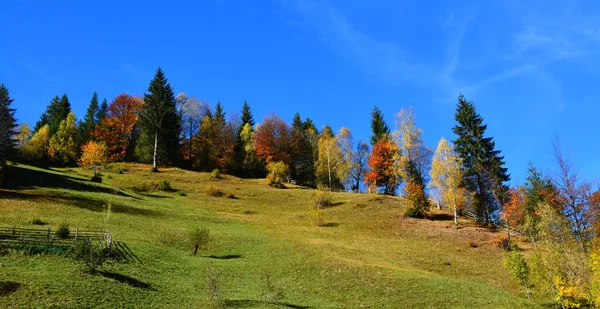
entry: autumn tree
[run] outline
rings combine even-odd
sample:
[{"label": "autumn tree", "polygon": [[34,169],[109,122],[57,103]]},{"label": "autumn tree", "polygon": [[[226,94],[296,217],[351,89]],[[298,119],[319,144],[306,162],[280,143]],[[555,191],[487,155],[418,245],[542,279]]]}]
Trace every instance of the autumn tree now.
[{"label": "autumn tree", "polygon": [[278,161],[282,162],[289,166],[292,162],[295,152],[295,148],[292,137],[291,128],[281,119],[275,115],[270,115],[265,117],[264,122],[257,126],[254,137],[255,146],[257,157],[267,163]]},{"label": "autumn tree", "polygon": [[493,216],[501,206],[500,203],[505,199],[507,187],[504,183],[511,179],[504,165],[504,157],[500,155],[500,151],[495,149],[495,144],[492,137],[484,137],[487,126],[483,124],[483,119],[475,110],[473,103],[467,100],[460,93],[455,116],[456,124],[452,131],[457,135],[457,139],[453,142],[457,153],[463,161],[463,184],[471,196],[468,205],[472,208],[480,224],[487,225],[491,223]]},{"label": "autumn tree", "polygon": [[527,202],[526,197],[526,191],[522,186],[517,188],[511,188],[509,191],[509,201],[504,204],[502,210],[501,214],[501,218],[506,224],[506,228],[509,242],[511,238],[510,235],[510,229],[515,228],[521,226],[525,222],[527,214],[526,211],[526,206]]},{"label": "autumn tree", "polygon": [[49,131],[51,137],[58,131],[61,121],[67,118],[68,115],[71,111],[71,107],[70,103],[66,94],[61,97],[55,96],[47,107],[46,111],[41,115],[40,120],[36,124],[34,128],[34,132],[36,132],[42,127],[47,124],[49,125]]},{"label": "autumn tree", "polygon": [[384,118],[382,111],[375,106],[374,107],[371,114],[371,128],[372,132],[371,141],[371,145],[375,145],[379,140],[388,138],[390,134],[390,130],[388,125],[386,123],[383,118]]},{"label": "autumn tree", "polygon": [[255,159],[255,153],[251,154],[247,152],[248,145],[247,143],[249,139],[253,139],[255,123],[251,109],[248,103],[244,101],[241,112],[240,123],[236,131],[235,160],[236,164],[235,169],[235,174],[242,177],[253,176],[256,172],[256,170],[248,170],[252,165],[246,164],[250,161],[246,159],[252,160],[253,156]]},{"label": "autumn tree", "polygon": [[194,97],[186,97],[184,93],[180,93],[176,98],[177,103],[182,119],[182,124],[183,142],[188,144],[187,145],[183,158],[191,162],[194,151],[194,136],[198,133],[202,119],[206,116],[206,112],[208,108],[207,104],[200,101]]},{"label": "autumn tree", "polygon": [[93,133],[96,140],[104,143],[107,151],[107,159],[112,162],[125,160],[134,148],[134,142],[137,135],[135,128],[138,121],[138,116],[144,104],[142,98],[133,96],[123,93],[114,98],[108,107],[106,114],[97,126]]},{"label": "autumn tree", "polygon": [[356,193],[360,192],[360,184],[363,179],[368,171],[369,145],[365,142],[357,141],[355,150],[352,154],[351,164],[350,168],[350,172],[353,183],[351,189]]},{"label": "autumn tree", "polygon": [[342,127],[336,135],[336,139],[341,153],[341,160],[340,165],[337,171],[337,176],[341,182],[344,187],[345,191],[351,191],[353,181],[351,172],[353,155],[353,138],[351,132],[348,128]]},{"label": "autumn tree", "polygon": [[181,130],[181,120],[180,115],[177,111],[175,97],[171,86],[160,67],[156,73],[148,88],[148,92],[144,96],[144,102],[142,110],[139,117],[140,119],[139,124],[142,130],[142,135],[139,140],[137,151],[139,158],[148,158],[148,152],[152,149],[152,159],[153,169],[156,170],[158,162],[167,164],[176,162],[179,152],[179,138]]},{"label": "autumn tree", "polygon": [[98,96],[95,91],[88,107],[85,115],[82,121],[79,125],[80,137],[82,143],[87,143],[91,139],[93,131],[94,131],[99,121],[96,117],[99,111],[100,105],[99,107]]},{"label": "autumn tree", "polygon": [[265,167],[263,163],[258,159],[256,155],[256,151],[254,145],[254,129],[253,131],[250,121],[242,127],[240,134],[240,138],[241,144],[244,150],[243,151],[244,156],[242,162],[242,168],[244,172],[244,175],[251,177],[257,177],[264,176],[264,171]]},{"label": "autumn tree", "polygon": [[226,123],[222,117],[215,118],[209,113],[201,122],[199,131],[194,138],[195,150],[195,159],[194,168],[203,171],[211,171],[216,168],[224,172],[228,172],[232,167],[233,162],[235,158],[234,154],[235,146],[235,133],[233,128],[230,124]]},{"label": "autumn tree", "polygon": [[107,162],[107,148],[103,142],[97,143],[93,141],[89,141],[89,142],[83,145],[81,151],[81,156],[78,162],[79,166],[86,168],[92,168],[94,175],[92,180],[99,180],[99,176],[101,169]]},{"label": "autumn tree", "polygon": [[466,199],[466,190],[460,186],[462,179],[462,160],[454,151],[451,145],[443,138],[439,142],[433,158],[431,169],[431,180],[430,185],[438,193],[441,203],[452,207],[454,215],[454,222],[456,227],[458,224],[458,209],[461,209]]},{"label": "autumn tree", "polygon": [[48,147],[50,138],[50,134],[49,125],[44,125],[34,134],[30,140],[26,145],[23,151],[23,158],[31,164],[45,165],[47,163],[48,155]]},{"label": "autumn tree", "polygon": [[79,150],[79,136],[76,124],[76,119],[74,113],[70,112],[67,117],[67,118],[60,122],[58,130],[54,136],[52,136],[49,142],[48,155],[52,162],[61,166],[69,166],[75,163],[77,159]]},{"label": "autumn tree", "polygon": [[30,141],[32,137],[32,132],[28,124],[26,123],[20,123],[17,129],[16,135],[13,136],[13,139],[16,141],[17,149],[19,156],[19,157],[24,158],[24,153],[27,145]]},{"label": "autumn tree", "polygon": [[559,192],[558,203],[559,207],[571,224],[571,229],[576,239],[584,245],[591,239],[590,230],[590,209],[588,203],[588,197],[592,192],[590,183],[580,178],[568,157],[563,154],[558,138],[554,144],[554,156],[558,169],[553,178],[553,182]]},{"label": "autumn tree", "polygon": [[266,167],[268,172],[266,180],[267,184],[272,187],[280,188],[284,188],[284,182],[288,179],[290,170],[288,165],[283,162],[279,161],[270,161]]},{"label": "autumn tree", "polygon": [[378,190],[382,186],[384,194],[395,195],[400,180],[395,163],[399,154],[399,150],[396,144],[387,139],[380,139],[373,147],[368,162],[370,171],[365,176],[364,181],[368,186],[371,191]]},{"label": "autumn tree", "polygon": [[8,158],[14,154],[15,148],[15,140],[12,138],[15,134],[15,129],[17,126],[16,120],[14,116],[16,110],[10,106],[13,100],[9,95],[8,89],[4,84],[0,84],[0,167],[4,164]]},{"label": "autumn tree", "polygon": [[343,157],[337,138],[328,133],[330,129],[324,129],[318,141],[318,158],[315,164],[316,177],[318,185],[323,186],[327,186],[330,191],[341,186],[342,179],[339,179],[340,169],[342,169]]}]

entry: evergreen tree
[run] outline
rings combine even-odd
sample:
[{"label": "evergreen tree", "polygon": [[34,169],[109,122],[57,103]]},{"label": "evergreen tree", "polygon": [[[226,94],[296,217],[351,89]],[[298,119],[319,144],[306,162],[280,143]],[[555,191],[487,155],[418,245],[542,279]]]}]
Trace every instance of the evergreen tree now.
[{"label": "evergreen tree", "polygon": [[474,105],[460,94],[458,98],[458,103],[455,116],[457,123],[452,131],[459,137],[454,141],[455,150],[462,160],[463,164],[463,186],[473,195],[469,202],[481,224],[489,224],[504,198],[508,188],[504,183],[511,179],[504,165],[504,157],[500,155],[500,151],[495,149],[493,138],[484,136],[487,125],[483,125],[483,120],[480,115],[476,113]]},{"label": "evergreen tree", "polygon": [[83,120],[79,127],[81,139],[81,143],[84,144],[88,142],[91,138],[91,133],[95,128],[98,122],[96,117],[100,109],[98,100],[98,96],[95,91],[91,100]]},{"label": "evergreen tree", "polygon": [[239,131],[241,131],[243,128],[245,124],[250,124],[251,127],[254,127],[255,123],[251,109],[249,105],[245,100],[242,107],[241,116],[241,122]]},{"label": "evergreen tree", "polygon": [[302,121],[299,113],[297,112],[294,116],[292,123],[292,132],[293,146],[295,150],[292,164],[291,165],[291,175],[298,185],[299,184],[312,187],[316,186],[315,169],[315,161],[317,160],[318,146],[318,135],[311,120],[307,118],[305,121]]},{"label": "evergreen tree", "polygon": [[96,123],[100,123],[101,120],[105,117],[108,110],[108,104],[106,98],[105,98],[99,108],[96,114],[95,119]]},{"label": "evergreen tree", "polygon": [[34,128],[34,132],[36,132],[42,127],[47,124],[49,124],[50,136],[54,135],[57,131],[62,120],[66,119],[68,115],[71,111],[71,107],[70,103],[66,94],[61,97],[55,96],[47,107],[46,111],[41,116],[40,120],[36,124]]},{"label": "evergreen tree", "polygon": [[14,117],[15,109],[10,107],[11,103],[14,101],[9,95],[8,89],[4,84],[0,84],[0,166],[4,164],[7,159],[14,153],[16,141],[12,137],[18,133],[14,130],[17,126],[16,121]]},{"label": "evergreen tree", "polygon": [[214,118],[217,122],[221,123],[225,123],[225,119],[226,113],[225,113],[221,104],[220,101],[217,101],[217,103],[215,106],[215,113]]},{"label": "evergreen tree", "polygon": [[389,137],[390,131],[389,127],[386,123],[383,118],[383,113],[375,106],[372,111],[371,128],[372,129],[371,146],[378,142],[380,139]]},{"label": "evergreen tree", "polygon": [[153,169],[156,169],[158,162],[168,164],[172,164],[176,161],[179,150],[179,138],[181,130],[181,117],[177,110],[175,96],[172,88],[160,67],[149,85],[148,91],[144,98],[145,103],[140,114],[140,126],[143,132],[139,142],[137,154],[141,157],[148,157],[149,150],[153,149],[152,155]]}]

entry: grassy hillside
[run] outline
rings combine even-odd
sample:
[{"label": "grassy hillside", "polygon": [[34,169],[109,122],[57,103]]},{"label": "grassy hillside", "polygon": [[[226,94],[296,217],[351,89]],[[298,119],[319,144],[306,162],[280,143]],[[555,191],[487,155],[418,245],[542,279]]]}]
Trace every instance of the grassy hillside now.
[{"label": "grassy hillside", "polygon": [[[126,242],[144,264],[115,264],[106,266],[104,274],[91,274],[71,259],[51,255],[29,256],[13,251],[0,252],[0,307],[204,308],[212,306],[206,285],[207,267],[211,264],[219,273],[225,306],[243,308],[512,308],[532,307],[503,269],[501,253],[494,243],[499,235],[463,222],[461,230],[452,228],[451,216],[439,212],[432,221],[400,218],[404,206],[401,198],[343,193],[333,193],[333,206],[322,211],[326,225],[320,227],[311,224],[307,218],[315,190],[292,186],[286,189],[269,189],[262,180],[245,180],[228,176],[215,180],[208,174],[166,168],[153,175],[145,165],[116,165],[106,172],[103,185],[88,181],[90,174],[80,169],[41,169],[23,165],[5,167],[5,187],[0,190],[0,226],[34,227],[28,221],[34,216],[54,227],[65,221],[73,228],[104,229],[104,206],[109,200],[113,206],[109,227],[114,238]],[[208,227],[215,239],[215,246],[195,258],[186,243],[188,230],[194,227]],[[186,197],[172,192],[140,192],[134,189],[162,179],[169,180],[175,191],[185,191]],[[234,198],[210,196],[204,192],[208,186],[233,194]],[[273,297],[273,291],[281,291],[282,298]],[[116,173],[119,167],[125,170],[122,174]]]}]

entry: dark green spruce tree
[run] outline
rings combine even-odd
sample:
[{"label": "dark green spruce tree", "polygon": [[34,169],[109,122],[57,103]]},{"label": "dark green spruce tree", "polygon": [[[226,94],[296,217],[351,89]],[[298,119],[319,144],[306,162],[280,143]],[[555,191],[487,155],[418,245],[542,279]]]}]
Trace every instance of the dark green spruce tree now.
[{"label": "dark green spruce tree", "polygon": [[15,129],[17,126],[16,120],[14,116],[16,109],[11,108],[11,104],[14,100],[10,98],[8,89],[4,84],[0,84],[0,167],[14,154],[16,141],[12,138],[16,133]]},{"label": "dark green spruce tree", "polygon": [[380,139],[389,137],[390,131],[389,127],[384,120],[383,113],[375,106],[372,111],[371,120],[371,127],[372,131],[371,142],[371,146],[378,142]]},{"label": "dark green spruce tree", "polygon": [[36,132],[42,127],[47,124],[49,125],[50,136],[53,136],[58,130],[61,121],[65,120],[71,111],[71,105],[68,98],[66,94],[61,97],[55,96],[47,107],[46,111],[41,115],[40,120],[36,124],[34,128],[34,132]]},{"label": "dark green spruce tree", "polygon": [[298,184],[311,187],[316,187],[315,168],[315,163],[317,156],[318,146],[318,133],[311,119],[306,118],[303,122],[299,113],[295,113],[292,123],[292,136],[294,143],[294,147],[293,162],[291,168],[291,173],[292,177],[296,182]]},{"label": "dark green spruce tree", "polygon": [[181,131],[181,116],[177,110],[175,96],[172,88],[162,70],[158,68],[156,73],[148,88],[148,92],[144,96],[144,103],[139,120],[139,124],[142,131],[142,135],[138,141],[136,154],[144,161],[148,161],[150,157],[153,164],[153,169],[156,170],[158,163],[165,164],[173,164],[177,162],[179,151],[179,139]]},{"label": "dark green spruce tree", "polygon": [[473,197],[469,203],[476,216],[479,223],[486,225],[491,223],[505,199],[508,188],[505,183],[511,179],[504,165],[504,157],[500,155],[500,151],[495,149],[495,143],[491,137],[485,137],[485,132],[487,125],[483,124],[483,119],[476,111],[472,102],[467,101],[461,93],[458,98],[458,103],[455,115],[456,123],[453,132],[457,135],[457,139],[453,141],[456,151],[463,161],[463,185]]},{"label": "dark green spruce tree", "polygon": [[224,124],[226,121],[225,117],[226,115],[220,102],[218,100],[215,106],[215,110],[214,119],[219,123]]},{"label": "dark green spruce tree", "polygon": [[106,98],[105,98],[102,103],[98,109],[98,110],[95,117],[96,123],[100,123],[101,120],[106,116],[108,109],[108,104]]},{"label": "dark green spruce tree", "polygon": [[82,122],[80,123],[79,127],[82,145],[86,143],[91,140],[91,135],[96,126],[98,122],[96,117],[99,112],[100,108],[98,100],[98,96],[95,91],[93,95]]}]

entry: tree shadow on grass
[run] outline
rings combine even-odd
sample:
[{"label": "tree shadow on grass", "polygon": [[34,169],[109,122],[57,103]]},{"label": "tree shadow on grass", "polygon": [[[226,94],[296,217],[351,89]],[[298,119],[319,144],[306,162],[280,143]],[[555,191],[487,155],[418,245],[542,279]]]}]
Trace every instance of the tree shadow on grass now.
[{"label": "tree shadow on grass", "polygon": [[161,198],[159,199],[166,198],[171,199],[174,197],[168,196],[159,195],[147,193],[138,193],[141,195],[146,197],[155,198]]},{"label": "tree shadow on grass", "polygon": [[303,309],[312,308],[309,306],[305,306],[292,304],[284,302],[258,301],[260,300],[225,300],[224,304],[228,307],[237,308],[260,307],[264,307],[266,305],[273,305],[285,308],[290,308]]},{"label": "tree shadow on grass", "polygon": [[450,214],[442,213],[438,213],[434,214],[431,214],[426,216],[427,219],[433,221],[450,221],[454,220],[454,216]]},{"label": "tree shadow on grass", "polygon": [[100,275],[104,277],[109,278],[136,288],[145,289],[155,291],[157,290],[150,284],[141,281],[132,277],[116,273],[105,271],[94,271],[90,274],[96,275]]},{"label": "tree shadow on grass", "polygon": [[337,227],[341,224],[334,222],[328,222],[330,223],[325,223],[318,226],[322,227]]},{"label": "tree shadow on grass", "polygon": [[101,193],[113,194],[139,199],[136,197],[120,190],[96,185],[89,180],[67,175],[63,173],[50,170],[45,171],[29,168],[25,166],[6,166],[4,180],[2,187],[15,190],[40,188],[55,188],[68,189],[78,191],[96,192]]},{"label": "tree shadow on grass", "polygon": [[[105,210],[106,202],[105,200],[92,199],[79,196],[73,196],[69,194],[43,194],[27,193],[12,191],[6,191],[0,190],[0,199],[8,199],[25,200],[42,203],[54,203],[72,206],[97,212],[102,212]],[[157,211],[134,207],[112,202],[111,211],[117,213],[124,213],[133,215],[152,216],[161,216],[161,213]]]},{"label": "tree shadow on grass", "polygon": [[4,282],[0,281],[0,296],[6,295],[12,293],[16,291],[20,288],[21,284],[17,282],[14,282],[10,281]]},{"label": "tree shadow on grass", "polygon": [[223,255],[219,256],[213,255],[207,256],[208,258],[215,259],[225,260],[234,259],[242,258],[242,255],[240,254],[234,254],[230,255]]}]

